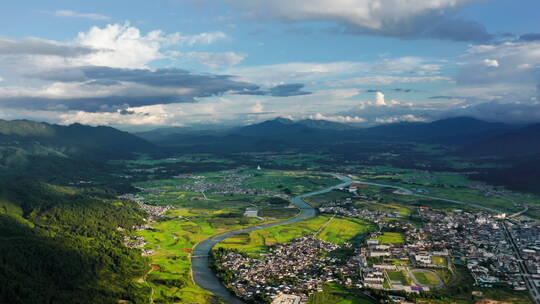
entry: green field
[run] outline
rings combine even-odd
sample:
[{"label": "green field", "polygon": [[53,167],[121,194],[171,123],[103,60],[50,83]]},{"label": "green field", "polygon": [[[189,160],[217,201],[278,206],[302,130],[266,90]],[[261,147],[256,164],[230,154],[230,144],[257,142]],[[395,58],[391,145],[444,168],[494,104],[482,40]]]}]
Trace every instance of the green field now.
[{"label": "green field", "polygon": [[284,219],[293,217],[299,214],[300,210],[297,208],[274,208],[268,207],[270,208],[265,208],[259,211],[258,215],[262,217],[267,218]]},{"label": "green field", "polygon": [[448,266],[447,259],[448,258],[443,257],[433,256],[432,258],[432,262],[437,265],[441,266],[446,267]]},{"label": "green field", "polygon": [[330,201],[339,200],[343,200],[349,198],[353,199],[354,195],[345,191],[335,190],[329,192],[313,196],[306,198],[306,201],[311,205],[315,207],[321,206],[324,203]]},{"label": "green field", "polygon": [[323,287],[323,291],[314,293],[315,294],[310,295],[308,302],[310,304],[366,304],[375,303],[374,301],[364,298],[355,296],[348,290],[336,284],[328,284]]},{"label": "green field", "polygon": [[139,235],[144,236],[148,243],[144,249],[155,251],[150,257],[152,270],[145,281],[154,289],[154,300],[173,301],[179,301],[185,303],[205,303],[209,300],[211,295],[206,291],[199,288],[191,279],[191,263],[189,256],[194,246],[199,242],[211,236],[229,230],[255,224],[260,221],[252,218],[221,218],[222,211],[208,210],[174,210],[168,213],[174,216],[189,216],[191,220],[170,220],[154,223],[151,230],[139,231]]},{"label": "green field", "polygon": [[414,277],[417,279],[420,284],[425,285],[435,285],[439,283],[439,281],[436,276],[432,273],[428,272],[413,272]]},{"label": "green field", "polygon": [[247,235],[237,237],[229,238],[217,245],[217,248],[221,247],[238,249],[245,252],[253,253],[266,251],[268,247],[277,243],[281,243],[290,241],[299,237],[311,235],[315,234],[321,227],[325,226],[317,235],[318,238],[339,244],[352,240],[359,235],[371,231],[375,228],[372,224],[359,219],[348,218],[344,219],[338,218],[332,218],[329,216],[319,216],[308,220],[291,224],[276,226],[252,232]]},{"label": "green field", "polygon": [[[338,184],[340,181],[331,175],[319,174],[301,171],[256,170],[247,170],[241,172],[244,174],[253,174],[253,177],[245,181],[242,185],[248,188],[255,188],[287,193],[287,194],[296,195],[321,189]],[[286,189],[291,190],[288,194]]]},{"label": "green field", "polygon": [[[464,175],[453,172],[437,172],[414,170],[379,166],[368,169],[356,174],[357,179],[383,184],[398,186],[409,189],[418,194],[423,194],[431,196],[473,203],[502,210],[508,212],[516,212],[522,210],[522,207],[513,205],[516,203],[526,203],[532,206],[540,206],[540,197],[528,194],[508,191],[502,187],[487,187],[490,191],[474,188],[482,183],[470,180]],[[444,202],[437,207],[449,206],[446,208],[466,209],[466,206]],[[410,199],[404,198],[396,200],[400,201],[417,201],[419,198],[411,197]]]},{"label": "green field", "polygon": [[404,237],[402,233],[388,232],[384,232],[384,233],[376,238],[381,244],[399,244],[404,242]]},{"label": "green field", "polygon": [[390,280],[394,281],[398,281],[402,283],[404,285],[410,285],[405,275],[402,271],[386,271],[387,274]]}]

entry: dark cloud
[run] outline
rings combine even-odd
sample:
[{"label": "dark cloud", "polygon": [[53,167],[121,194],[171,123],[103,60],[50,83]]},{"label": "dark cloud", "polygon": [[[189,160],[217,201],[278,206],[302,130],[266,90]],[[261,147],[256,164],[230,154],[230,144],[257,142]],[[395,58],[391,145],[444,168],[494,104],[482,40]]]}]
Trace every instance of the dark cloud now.
[{"label": "dark cloud", "polygon": [[243,82],[234,81],[230,75],[194,74],[188,71],[180,69],[158,69],[154,71],[146,69],[126,69],[106,67],[89,66],[85,67],[70,68],[52,71],[48,71],[37,74],[29,75],[29,76],[43,80],[71,82],[80,82],[87,81],[94,82],[98,81],[104,83],[125,82],[141,84],[156,87],[188,88],[199,92],[196,97],[201,97],[210,96],[232,90],[258,89],[258,86]]},{"label": "dark cloud", "polygon": [[519,38],[520,41],[528,42],[533,41],[540,41],[540,33],[530,33],[522,35]]},{"label": "dark cloud", "polygon": [[[441,18],[438,23],[437,21],[432,28],[427,28],[425,32],[420,34],[428,38],[443,39],[457,41],[461,41],[484,42],[492,39],[492,35],[489,34],[484,26],[476,22],[462,19],[446,18]],[[430,19],[435,20],[431,17]]]},{"label": "dark cloud", "polygon": [[492,40],[493,36],[487,32],[485,26],[474,21],[467,20],[453,17],[451,13],[429,13],[404,22],[386,23],[384,30],[380,30],[363,27],[360,27],[354,24],[347,24],[333,29],[334,32],[338,32],[355,35],[372,35],[394,37],[404,39],[434,39],[473,42],[484,42]]},{"label": "dark cloud", "polygon": [[286,97],[304,95],[308,95],[312,92],[302,91],[305,85],[303,84],[285,84],[283,85],[278,85],[271,88],[267,90],[255,89],[257,90],[247,90],[239,92],[237,94],[246,95],[256,95],[265,96]]},{"label": "dark cloud", "polygon": [[[8,107],[17,108],[48,110],[81,110],[91,112],[112,112],[130,107],[187,102],[196,102],[198,98],[218,96],[227,92],[250,91],[259,91],[259,86],[252,84],[233,80],[233,76],[225,75],[201,74],[195,74],[179,69],[159,69],[154,71],[142,69],[126,69],[89,66],[56,70],[37,73],[29,76],[38,79],[52,81],[78,84],[79,88],[85,91],[81,96],[88,95],[88,91],[110,90],[109,96],[104,97],[80,98],[73,98],[63,97],[59,98],[33,97],[0,98],[0,105]],[[150,87],[141,89],[133,84],[144,85]],[[111,87],[118,84],[122,84],[119,89]]]},{"label": "dark cloud", "polygon": [[96,50],[91,48],[80,46],[64,44],[47,40],[35,38],[28,38],[20,40],[12,40],[0,38],[0,55],[44,55],[66,57],[77,57],[95,52]]}]

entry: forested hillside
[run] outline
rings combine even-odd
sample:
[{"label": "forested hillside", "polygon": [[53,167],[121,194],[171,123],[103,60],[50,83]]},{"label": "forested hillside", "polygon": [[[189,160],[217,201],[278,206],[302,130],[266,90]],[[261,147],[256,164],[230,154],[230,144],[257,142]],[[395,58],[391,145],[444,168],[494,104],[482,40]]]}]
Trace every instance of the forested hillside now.
[{"label": "forested hillside", "polygon": [[[150,291],[142,284],[136,283],[137,278],[141,278],[147,270],[147,262],[137,250],[126,248],[122,243],[123,234],[129,233],[129,228],[142,223],[143,214],[133,202],[119,200],[104,190],[90,189],[84,190],[26,181],[0,181],[0,282],[0,303],[119,303],[122,299],[126,303],[147,303]],[[118,227],[128,228],[126,232],[119,231]]]}]

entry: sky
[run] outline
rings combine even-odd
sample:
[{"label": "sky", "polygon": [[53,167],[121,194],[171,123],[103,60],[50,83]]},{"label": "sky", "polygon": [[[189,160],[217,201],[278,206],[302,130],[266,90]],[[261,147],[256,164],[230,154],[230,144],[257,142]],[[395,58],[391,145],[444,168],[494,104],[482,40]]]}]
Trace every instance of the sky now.
[{"label": "sky", "polygon": [[296,119],[320,119],[368,126],[384,123],[429,121],[458,116],[468,116],[490,121],[513,123],[540,122],[540,1],[534,0],[200,0],[113,0],[75,1],[59,0],[37,1],[19,0],[0,4],[0,119],[27,119],[63,124],[109,125],[126,129],[148,129],[163,126],[237,125],[250,124],[277,117]]}]

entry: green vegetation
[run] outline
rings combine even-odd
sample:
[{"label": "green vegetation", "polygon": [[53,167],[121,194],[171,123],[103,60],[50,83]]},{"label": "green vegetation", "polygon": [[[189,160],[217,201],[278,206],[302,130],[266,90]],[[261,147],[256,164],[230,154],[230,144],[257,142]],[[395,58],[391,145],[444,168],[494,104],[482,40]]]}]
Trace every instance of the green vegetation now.
[{"label": "green vegetation", "polygon": [[[391,167],[372,167],[357,175],[362,179],[368,179],[377,183],[386,184],[404,187],[420,194],[478,204],[509,212],[516,212],[524,209],[520,206],[514,204],[517,203],[526,203],[535,206],[540,206],[540,198],[535,196],[509,191],[501,187],[485,186],[477,182],[471,181],[464,175],[453,172],[442,172],[399,169]],[[445,202],[432,202],[434,200],[428,200],[435,204],[442,206],[452,206],[452,208],[466,209],[467,207],[462,205]]]},{"label": "green vegetation", "polygon": [[[116,303],[121,300],[131,303],[147,303],[151,290],[135,282],[136,278],[142,277],[148,268],[147,260],[141,256],[139,251],[126,248],[122,243],[122,239],[132,226],[142,224],[142,214],[134,203],[118,200],[106,192],[95,189],[83,190],[30,182],[17,181],[8,183],[0,183],[0,258],[0,303]],[[118,227],[127,228],[127,232],[117,231]]]},{"label": "green vegetation", "polygon": [[220,243],[217,247],[232,248],[245,252],[253,253],[266,251],[268,247],[278,243],[287,242],[302,236],[312,235],[319,231],[317,237],[321,239],[339,244],[355,239],[359,235],[364,234],[375,229],[374,225],[363,220],[351,218],[333,218],[329,216],[319,216],[308,220],[292,224],[281,225],[267,228],[227,239]]},{"label": "green vegetation", "polygon": [[420,284],[425,285],[435,285],[439,283],[440,282],[435,274],[430,272],[422,272],[417,271],[413,272],[414,277],[417,279]]},{"label": "green vegetation", "polygon": [[409,283],[405,275],[402,271],[387,271],[386,273],[391,281],[398,281],[402,283],[404,285],[409,285]]},{"label": "green vegetation", "polygon": [[384,232],[384,233],[376,238],[381,244],[399,244],[404,242],[404,238],[402,233],[388,232]]},{"label": "green vegetation", "polygon": [[299,214],[299,209],[295,208],[266,208],[259,211],[258,215],[262,217],[267,218],[284,219],[293,217],[298,214]]},{"label": "green vegetation", "polygon": [[323,287],[323,291],[312,294],[309,298],[308,303],[311,304],[365,304],[376,303],[375,301],[368,299],[364,297],[356,296],[350,291],[341,286],[331,283],[333,284],[327,284]]},{"label": "green vegetation", "polygon": [[354,196],[353,194],[346,191],[334,190],[329,192],[313,196],[306,198],[306,201],[311,205],[315,207],[317,207],[328,201],[341,200],[345,199],[350,198],[354,200]]},{"label": "green vegetation", "polygon": [[286,194],[296,195],[324,188],[335,185],[340,182],[334,177],[329,175],[313,173],[301,171],[297,171],[257,170],[248,170],[241,173],[250,173],[254,175],[253,177],[245,181],[243,185],[248,188],[255,188],[276,191],[280,191]]},{"label": "green vegetation", "polygon": [[170,211],[167,215],[188,217],[190,219],[173,219],[162,221],[152,224],[152,229],[138,232],[148,242],[144,249],[154,251],[149,257],[152,265],[152,270],[146,281],[153,290],[153,297],[154,303],[164,302],[201,303],[211,302],[213,297],[210,293],[194,284],[191,278],[191,261],[189,257],[195,245],[206,238],[226,231],[251,225],[259,222],[259,220],[240,216],[231,216],[224,210],[200,209],[179,209]]}]

